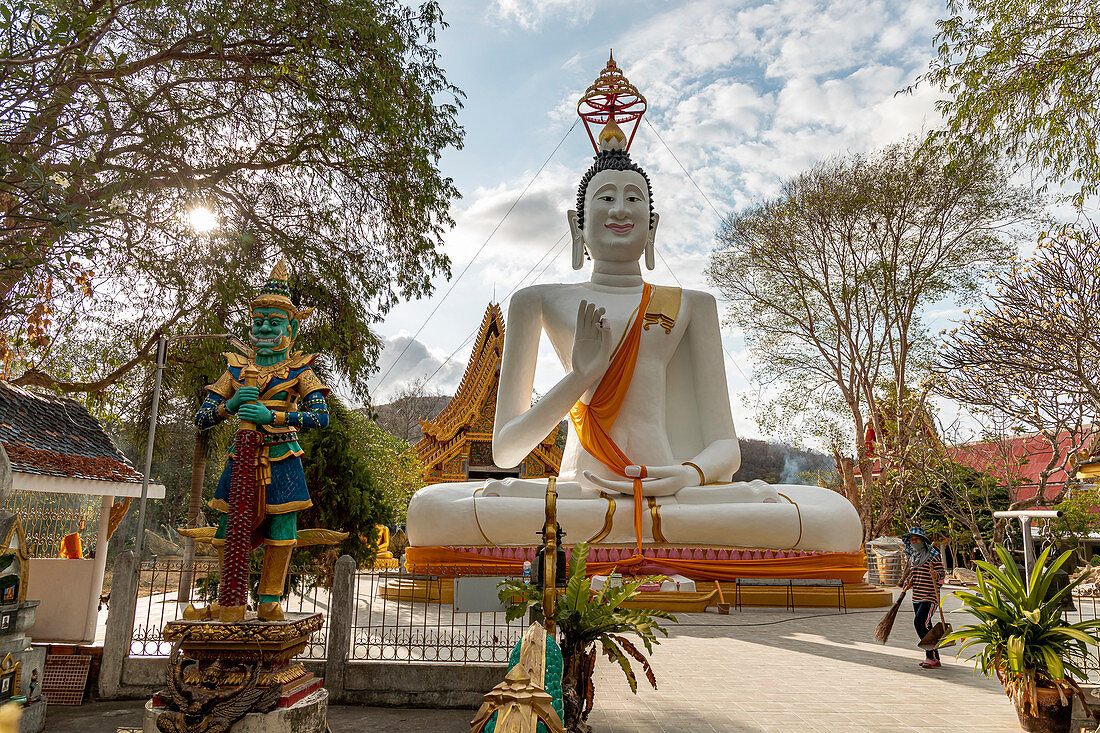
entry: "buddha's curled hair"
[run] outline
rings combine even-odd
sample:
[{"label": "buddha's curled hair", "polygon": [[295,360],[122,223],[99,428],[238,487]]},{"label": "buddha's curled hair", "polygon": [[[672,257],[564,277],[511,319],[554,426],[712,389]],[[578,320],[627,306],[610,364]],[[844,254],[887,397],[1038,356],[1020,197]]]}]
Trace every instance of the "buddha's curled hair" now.
[{"label": "buddha's curled hair", "polygon": [[651,182],[644,170],[632,161],[627,150],[605,150],[599,152],[594,159],[594,163],[583,176],[579,185],[577,206],[578,218],[578,228],[583,229],[585,211],[584,210],[587,188],[590,181],[599,172],[608,170],[623,171],[629,170],[641,174],[646,183],[649,195],[649,209],[650,217],[649,228],[653,229],[653,198]]}]

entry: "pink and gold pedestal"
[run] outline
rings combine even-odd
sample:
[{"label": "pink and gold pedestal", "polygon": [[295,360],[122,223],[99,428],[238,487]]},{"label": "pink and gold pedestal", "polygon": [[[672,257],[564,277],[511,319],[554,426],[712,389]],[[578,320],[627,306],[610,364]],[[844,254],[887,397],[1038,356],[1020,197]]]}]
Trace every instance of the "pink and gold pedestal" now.
[{"label": "pink and gold pedestal", "polygon": [[[687,545],[644,545],[639,549],[644,561],[638,562],[639,548],[626,544],[590,546],[587,560],[589,575],[606,575],[614,571],[646,575],[680,575],[696,581],[697,592],[645,590],[632,603],[674,612],[704,611],[707,607],[732,602],[739,591],[741,606],[786,606],[786,587],[756,586],[736,587],[737,578],[810,580],[815,579],[841,579],[847,608],[874,608],[892,604],[892,592],[865,583],[866,568],[864,554],[728,547],[694,547]],[[492,574],[520,575],[526,561],[534,563],[538,548],[534,546],[461,546],[453,547],[408,547],[404,564],[410,573],[439,576],[443,582],[430,584],[409,579],[384,585],[382,597],[415,601],[452,603],[452,580],[457,577]],[[828,607],[838,605],[836,588],[807,586],[798,588],[793,600],[797,606]]]}]

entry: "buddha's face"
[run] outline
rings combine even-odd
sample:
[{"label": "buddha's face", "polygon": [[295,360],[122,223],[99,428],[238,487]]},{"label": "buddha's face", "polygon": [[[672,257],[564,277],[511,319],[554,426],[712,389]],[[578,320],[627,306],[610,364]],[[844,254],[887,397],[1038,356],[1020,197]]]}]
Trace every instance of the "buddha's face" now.
[{"label": "buddha's face", "polygon": [[298,324],[297,319],[291,319],[284,310],[276,308],[255,308],[253,312],[253,320],[250,335],[250,339],[258,357],[276,357],[285,355],[291,346],[296,335]]},{"label": "buddha's face", "polygon": [[593,175],[586,189],[582,237],[593,260],[617,262],[636,261],[643,255],[647,241],[651,238],[649,192],[645,178],[638,172],[630,170],[624,171],[606,170]]}]

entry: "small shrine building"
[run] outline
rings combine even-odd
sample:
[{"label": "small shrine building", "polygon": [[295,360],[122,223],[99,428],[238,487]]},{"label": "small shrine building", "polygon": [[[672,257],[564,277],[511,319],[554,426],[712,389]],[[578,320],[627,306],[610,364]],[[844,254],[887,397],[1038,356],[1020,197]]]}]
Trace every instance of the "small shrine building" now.
[{"label": "small shrine building", "polygon": [[[108,542],[135,497],[140,497],[143,477],[113,443],[107,433],[82,403],[70,398],[29,391],[0,380],[0,462],[10,465],[12,482],[10,494],[0,499],[0,508],[20,517],[29,559],[29,577],[26,582],[26,597],[41,601],[30,634],[36,641],[86,644],[95,640],[99,600],[104,576]],[[151,499],[163,499],[166,487],[150,481],[147,496]]]},{"label": "small shrine building", "polygon": [[1089,439],[1083,442],[1071,461],[1071,464],[1075,470],[1075,477],[1084,488],[1100,488],[1100,426],[1093,424],[1088,427]]},{"label": "small shrine building", "polygon": [[430,420],[420,420],[423,437],[415,446],[425,467],[425,484],[468,481],[487,478],[539,478],[557,476],[562,457],[562,448],[558,443],[559,427],[554,429],[518,466],[501,468],[493,464],[492,437],[505,328],[503,316],[498,304],[491,302],[486,311],[468,363],[460,384],[454,395],[439,415]]}]

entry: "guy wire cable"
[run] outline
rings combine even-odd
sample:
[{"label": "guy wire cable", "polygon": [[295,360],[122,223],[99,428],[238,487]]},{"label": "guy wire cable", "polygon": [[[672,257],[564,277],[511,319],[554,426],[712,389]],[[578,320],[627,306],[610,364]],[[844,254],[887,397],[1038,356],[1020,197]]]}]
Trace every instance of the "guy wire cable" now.
[{"label": "guy wire cable", "polygon": [[[551,254],[556,254],[560,244],[568,232],[558,239],[528,271],[520,280],[504,297],[505,302],[513,294],[539,265],[550,255],[550,260],[540,273],[535,277],[535,283],[541,277],[553,262],[554,258]],[[475,328],[451,353],[429,377],[422,382],[421,387],[427,385],[454,356],[460,350],[472,339],[476,336],[478,329]]]},{"label": "guy wire cable", "polygon": [[579,121],[579,117],[566,132],[509,208],[471,259],[456,278],[452,280],[448,288],[424,321],[410,339],[402,351],[378,381],[375,385],[375,390],[379,389],[393,369],[433,317],[443,303],[479,256],[496,233],[524,196],[567,138],[573,131]]},{"label": "guy wire cable", "polygon": [[[683,164],[657,130],[647,118],[643,118],[651,130],[682,170],[688,179],[704,198],[714,213],[721,219],[722,216],[706,193],[697,183]],[[746,381],[751,381],[723,344],[722,349],[733,365]],[[671,268],[659,249],[655,250],[662,262],[672,275],[677,284],[682,287],[681,282]]]},{"label": "guy wire cable", "polygon": [[687,177],[704,198],[714,213],[722,219],[722,215],[718,211],[706,193],[696,182],[689,172],[672,150],[660,134],[648,119],[644,118],[647,124]]}]

